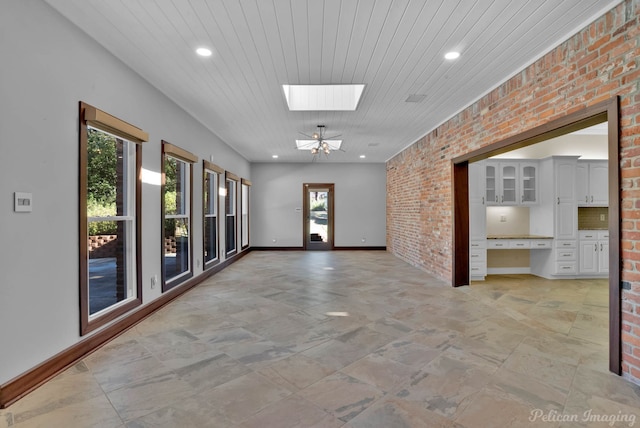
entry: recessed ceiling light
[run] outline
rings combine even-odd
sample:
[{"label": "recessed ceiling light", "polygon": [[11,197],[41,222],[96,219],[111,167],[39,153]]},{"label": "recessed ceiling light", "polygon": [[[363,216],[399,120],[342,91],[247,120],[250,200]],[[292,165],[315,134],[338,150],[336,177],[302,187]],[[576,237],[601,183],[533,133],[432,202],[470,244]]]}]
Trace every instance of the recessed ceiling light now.
[{"label": "recessed ceiling light", "polygon": [[213,55],[211,50],[207,48],[202,47],[197,49],[196,48],[196,53],[201,56],[206,57]]},{"label": "recessed ceiling light", "polygon": [[362,159],[366,158],[366,155],[360,155],[359,157]]},{"label": "recessed ceiling light", "polygon": [[276,154],[272,155],[273,160],[274,159],[277,159],[278,157],[278,155],[274,155]]},{"label": "recessed ceiling light", "polygon": [[452,52],[448,52],[444,55],[445,59],[450,60],[457,59],[460,55],[460,53],[455,51],[450,51]]}]

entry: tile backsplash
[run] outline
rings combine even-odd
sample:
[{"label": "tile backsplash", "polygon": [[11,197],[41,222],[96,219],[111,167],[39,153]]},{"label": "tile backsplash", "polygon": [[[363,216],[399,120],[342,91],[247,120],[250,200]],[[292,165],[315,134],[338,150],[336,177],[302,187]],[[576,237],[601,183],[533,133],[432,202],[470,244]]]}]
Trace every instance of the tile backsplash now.
[{"label": "tile backsplash", "polygon": [[585,230],[598,229],[605,230],[608,228],[608,207],[578,207],[578,230]]}]

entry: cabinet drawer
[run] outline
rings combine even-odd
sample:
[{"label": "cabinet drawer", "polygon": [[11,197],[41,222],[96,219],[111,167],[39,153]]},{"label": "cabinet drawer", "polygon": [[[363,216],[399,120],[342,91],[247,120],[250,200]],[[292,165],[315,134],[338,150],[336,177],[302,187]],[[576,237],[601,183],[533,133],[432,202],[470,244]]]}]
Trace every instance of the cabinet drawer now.
[{"label": "cabinet drawer", "polygon": [[476,249],[485,249],[487,245],[486,240],[482,240],[484,241],[471,241],[470,244],[470,248],[471,250]]},{"label": "cabinet drawer", "polygon": [[509,247],[509,242],[506,240],[488,240],[487,243],[487,247],[490,249],[508,249]]},{"label": "cabinet drawer", "polygon": [[486,249],[472,249],[470,252],[470,262],[486,262]]},{"label": "cabinet drawer", "polygon": [[556,256],[556,260],[559,261],[563,261],[568,260],[575,261],[576,259],[576,249],[566,248],[568,249],[560,248],[562,249],[557,249]]},{"label": "cabinet drawer", "polygon": [[582,240],[594,240],[598,239],[598,235],[599,233],[598,231],[588,230],[583,230],[579,231],[579,239]]},{"label": "cabinet drawer", "polygon": [[572,275],[577,273],[577,267],[575,262],[559,262],[557,263],[556,264],[556,274],[562,275],[563,274]]},{"label": "cabinet drawer", "polygon": [[531,243],[531,248],[534,249],[540,249],[551,248],[552,246],[552,240],[548,239],[546,240],[532,240]]},{"label": "cabinet drawer", "polygon": [[470,274],[473,276],[485,276],[487,273],[486,265],[483,263],[471,263],[470,266]]},{"label": "cabinet drawer", "polygon": [[529,240],[513,240],[509,241],[509,248],[516,249],[526,249],[531,247],[531,244]]},{"label": "cabinet drawer", "polygon": [[598,231],[597,238],[599,240],[604,240],[609,239],[609,232],[607,231],[600,231],[599,233]]},{"label": "cabinet drawer", "polygon": [[576,248],[578,243],[574,240],[558,240],[560,241],[556,241],[555,247],[558,248]]}]

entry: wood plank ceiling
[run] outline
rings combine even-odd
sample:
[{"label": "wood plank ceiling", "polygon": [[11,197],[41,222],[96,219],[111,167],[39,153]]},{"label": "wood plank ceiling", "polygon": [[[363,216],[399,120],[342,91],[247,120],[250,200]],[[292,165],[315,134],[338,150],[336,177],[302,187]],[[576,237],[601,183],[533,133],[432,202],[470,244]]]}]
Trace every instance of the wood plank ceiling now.
[{"label": "wood plank ceiling", "polygon": [[[323,162],[384,162],[619,2],[608,0],[236,0],[44,0],[252,162],[274,162],[272,155],[279,155],[278,162],[310,162],[311,154],[295,150],[295,139],[315,131],[317,125],[325,124],[327,135],[342,134],[344,150],[319,159]],[[287,108],[281,84],[335,84],[360,83],[367,84],[356,112],[290,112]],[[215,52],[208,59],[197,56],[194,51],[203,45]],[[459,60],[444,61],[443,54],[453,49],[462,52]],[[424,95],[422,102],[410,103],[404,101],[412,94]]]}]

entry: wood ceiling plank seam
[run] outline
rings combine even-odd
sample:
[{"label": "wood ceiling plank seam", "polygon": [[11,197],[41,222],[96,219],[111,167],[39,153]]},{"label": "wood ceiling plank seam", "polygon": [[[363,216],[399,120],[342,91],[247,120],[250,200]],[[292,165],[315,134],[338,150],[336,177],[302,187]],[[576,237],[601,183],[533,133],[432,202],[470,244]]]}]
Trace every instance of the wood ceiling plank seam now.
[{"label": "wood ceiling plank seam", "polygon": [[[353,34],[355,25],[357,18],[360,5],[360,0],[354,1],[343,1],[342,5],[345,9],[341,9],[341,21],[343,16],[346,18],[341,22],[346,23],[338,28],[345,28],[345,34],[342,34],[338,39],[342,41],[337,45],[339,49],[334,57],[338,61],[334,61],[334,66],[336,67],[332,72],[332,83],[336,84],[343,83],[343,79],[346,61],[350,54],[353,41]],[[350,26],[347,22],[351,22]]]},{"label": "wood ceiling plank seam", "polygon": [[[281,82],[286,83],[287,69],[284,65],[284,57],[274,60],[277,56],[279,49],[272,50],[272,45],[270,41],[273,40],[273,35],[269,36],[268,29],[275,28],[275,25],[265,25],[265,14],[258,11],[257,16],[260,22],[263,37],[255,39],[264,42],[264,48],[258,47],[258,51],[267,53],[265,60],[270,62],[273,77],[272,82],[277,82],[277,85],[273,87],[268,87],[269,91],[269,98],[271,101],[278,100],[279,109],[283,111],[287,110],[286,101],[280,85]],[[286,129],[288,125],[286,114],[276,114],[272,111],[267,111],[264,115],[279,132]],[[256,1],[255,6],[259,11],[261,5],[269,4],[263,1]],[[278,138],[270,144],[275,145],[280,149],[281,138]],[[277,21],[273,13],[271,17],[271,22]],[[278,71],[278,65],[282,66]]]},{"label": "wood ceiling plank seam", "polygon": [[293,84],[309,84],[309,51],[308,53],[309,46],[307,29],[308,27],[308,14],[305,1],[294,1],[290,0],[291,20],[291,26],[293,31],[295,47],[295,56],[297,63],[298,81]]},{"label": "wood ceiling plank seam", "polygon": [[324,16],[324,0],[320,1],[316,1],[308,2],[307,15],[307,19],[308,25],[307,30],[308,34],[309,68],[309,83],[314,84],[318,84],[322,83],[321,74],[323,60],[322,55]]},{"label": "wood ceiling plank seam", "polygon": [[[229,23],[234,22],[225,3],[220,3],[221,9],[215,13],[211,10],[210,16],[217,28],[227,50],[227,56],[232,62],[228,71],[236,78],[240,76],[241,80],[234,79],[234,83],[231,87],[235,94],[235,98],[246,108],[239,111],[249,110],[249,114],[245,113],[241,113],[241,118],[250,117],[260,117],[260,111],[255,101],[256,96],[253,90],[250,86],[250,81],[247,76],[247,71],[252,68],[247,58],[234,25],[222,25],[222,23]],[[232,34],[234,37],[234,42],[229,41]],[[210,9],[211,3],[206,3]],[[243,58],[239,51],[245,54]],[[219,16],[225,19],[218,19]],[[246,118],[243,122],[247,122]]]},{"label": "wood ceiling plank seam", "polygon": [[[294,84],[299,82],[299,76],[297,58],[292,25],[287,26],[286,24],[292,24],[292,18],[290,8],[287,9],[289,19],[280,19],[280,17],[286,14],[279,12],[276,4],[283,4],[283,2],[273,3],[277,0],[272,0],[272,3],[276,20],[275,20],[278,31],[282,55],[287,72],[287,79],[285,83]],[[287,54],[286,50],[292,50],[294,53],[294,61],[291,61],[291,56]],[[288,34],[283,34],[288,30]],[[284,47],[288,45],[288,49]]]},{"label": "wood ceiling plank seam", "polygon": [[[389,3],[381,23],[377,27],[377,31],[373,31],[374,36],[368,48],[363,48],[363,50],[368,49],[368,53],[363,62],[366,62],[363,67],[358,67],[361,63],[359,57],[352,80],[355,82],[369,82],[375,77],[375,73],[379,70],[379,65],[375,70],[373,78],[369,75],[370,67],[374,58],[377,59],[377,52],[382,51],[382,57],[387,52],[390,42],[397,30],[398,22],[397,16],[393,7],[396,0],[389,1]],[[378,64],[382,61],[376,61]]]},{"label": "wood ceiling plank seam", "polygon": [[335,56],[337,47],[342,7],[342,0],[325,0],[323,16],[322,57],[322,67],[320,72],[321,78],[321,83],[331,84],[334,83],[332,79],[333,69],[335,62]]},{"label": "wood ceiling plank seam", "polygon": [[[414,63],[419,61],[424,57],[419,55],[415,55],[415,53],[421,45],[421,41],[431,39],[426,35],[430,34],[431,25],[442,8],[442,1],[434,13],[427,19],[421,19],[422,14],[428,14],[429,10],[423,7],[415,22],[416,26],[412,27],[412,31],[408,33],[407,38],[415,33],[416,42],[411,44],[410,52],[404,56],[405,60],[400,65],[400,69],[396,71],[390,72],[393,80],[387,85],[380,85],[385,88],[382,97],[383,100],[388,99],[388,94],[393,94],[394,100],[388,103],[382,102],[378,99],[374,100],[376,104],[397,105],[401,101],[396,99],[396,94],[403,94],[407,92],[396,86],[409,86],[413,84],[406,74],[405,69],[411,69],[414,73],[417,68],[415,64],[412,68],[409,65],[411,59]],[[424,24],[419,27],[419,22]],[[414,27],[417,31],[413,32]]]},{"label": "wood ceiling plank seam", "polygon": [[[343,72],[339,83],[355,83],[353,81],[354,71],[357,65],[358,60],[362,54],[362,50],[366,40],[366,37],[375,7],[376,2],[358,1],[358,12],[356,15],[356,23],[354,24],[354,28],[351,34],[350,46],[349,50],[350,54],[346,58],[343,69]],[[362,4],[366,5],[361,7]]]},{"label": "wood ceiling plank seam", "polygon": [[[231,69],[237,68],[237,64],[229,64],[230,55],[226,54],[231,50],[226,41],[223,43],[217,43],[220,39],[213,32],[214,29],[219,31],[219,27],[213,18],[213,13],[209,6],[209,2],[203,0],[197,3],[191,3],[198,18],[205,29],[212,43],[216,43],[212,47],[215,52],[215,58],[207,63],[210,65],[206,68],[209,73],[208,87],[212,88],[216,88],[216,93],[221,94],[220,99],[224,100],[224,106],[225,116],[237,117],[241,117],[243,112],[241,100],[236,97],[237,91],[235,91],[229,81],[228,77],[233,75]],[[219,112],[214,116],[222,117]],[[229,122],[228,117],[225,123]]]},{"label": "wood ceiling plank seam", "polygon": [[[384,83],[378,84],[379,71],[383,65],[384,61],[380,59],[378,67],[372,79],[365,79],[368,84],[368,92],[366,93],[367,101],[358,109],[363,113],[357,123],[358,126],[361,126],[361,122],[364,121],[368,114],[373,111],[378,103],[381,91],[377,88],[385,87]],[[403,26],[404,17],[407,16],[407,12],[411,3],[407,1],[396,26],[393,35],[390,39],[382,58],[386,58],[394,42],[398,38],[400,28],[408,28],[402,39],[401,45],[404,45],[410,33],[416,24],[420,14],[414,14],[415,18],[411,26]],[[398,57],[400,49],[395,49],[395,55],[390,64],[394,64]],[[382,79],[383,83],[389,75],[389,67],[386,67],[387,71]],[[423,2],[420,8],[421,13],[427,3]],[[385,108],[388,108],[389,102],[383,102]]]},{"label": "wood ceiling plank seam", "polygon": [[426,93],[432,87],[436,87],[441,88],[442,86],[436,85],[437,81],[444,77],[446,73],[440,70],[449,69],[459,64],[459,62],[454,63],[446,61],[443,57],[443,47],[458,45],[454,42],[449,42],[455,38],[462,39],[462,36],[455,36],[456,29],[461,27],[464,28],[464,23],[471,13],[474,7],[470,7],[463,15],[459,25],[456,19],[456,25],[448,25],[450,16],[443,26],[443,28],[452,28],[447,34],[443,31],[438,31],[438,37],[432,41],[430,46],[433,46],[435,51],[433,57],[436,61],[437,65],[435,69],[428,72],[424,69],[416,78],[416,81],[420,81],[415,93]]},{"label": "wood ceiling plank seam", "polygon": [[[245,30],[251,39],[251,44],[252,52],[248,52],[243,48],[246,58],[257,58],[257,65],[259,65],[259,70],[252,66],[253,75],[257,76],[256,83],[258,93],[254,92],[254,96],[260,99],[261,103],[257,103],[262,107],[262,113],[258,120],[251,121],[248,127],[258,127],[255,132],[256,137],[267,135],[272,135],[279,127],[275,120],[276,116],[272,114],[273,105],[271,101],[274,95],[273,90],[276,88],[271,88],[269,82],[275,81],[275,74],[269,75],[264,62],[269,60],[260,53],[268,51],[268,47],[258,47],[258,41],[264,41],[264,37],[256,37],[253,30],[258,26],[256,22],[253,26],[249,16],[258,15],[247,9],[250,5],[239,3],[246,26]],[[254,2],[255,7],[254,12],[258,10]],[[263,24],[258,19],[260,27]],[[264,36],[264,29],[262,33]],[[247,61],[251,64],[253,62]]]},{"label": "wood ceiling plank seam", "polygon": [[[454,111],[449,115],[445,116],[450,118],[458,112],[463,110],[466,106],[471,104],[474,102],[486,93],[489,92],[499,85],[497,84],[493,85],[489,91],[482,92],[473,90],[473,85],[470,81],[467,84],[456,87],[455,93],[446,94],[447,99],[458,98],[465,100],[469,99],[469,94],[472,94],[471,98],[475,101],[468,102],[462,107],[458,109],[450,109]],[[527,64],[531,64],[535,62],[538,58],[534,58],[526,61]],[[434,124],[434,127],[447,120],[446,118],[438,123]],[[439,100],[433,100],[437,104]],[[521,66],[517,68],[519,69],[524,68]],[[464,102],[463,100],[459,105]],[[459,79],[463,81],[465,79]],[[491,67],[489,65],[487,68]]]},{"label": "wood ceiling plank seam", "polygon": [[[431,96],[429,97],[429,101],[433,103],[434,103],[435,101],[436,105],[441,97],[438,93],[443,91],[441,91],[435,90],[437,91],[430,91]],[[396,113],[396,109],[398,109],[402,108],[401,105],[396,105],[396,108],[391,110],[390,114],[394,114]],[[420,121],[423,119],[419,116],[415,117],[414,116],[414,121],[410,123],[415,123],[415,121]],[[442,97],[450,98],[450,93],[443,92]],[[464,69],[463,64],[459,63],[460,66],[459,69]],[[422,92],[430,92],[428,91],[422,90]],[[466,59],[467,58],[466,54],[464,59]]]}]

